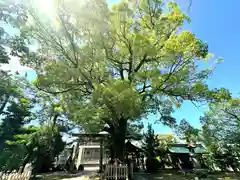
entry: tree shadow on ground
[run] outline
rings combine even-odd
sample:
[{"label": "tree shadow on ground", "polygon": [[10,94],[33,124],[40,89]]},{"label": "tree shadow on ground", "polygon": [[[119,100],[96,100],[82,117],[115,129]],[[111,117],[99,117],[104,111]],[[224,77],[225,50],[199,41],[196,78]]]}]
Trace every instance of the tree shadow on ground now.
[{"label": "tree shadow on ground", "polygon": [[[175,170],[175,171],[166,170],[165,172],[164,170],[156,173],[148,174],[141,175],[148,180],[193,180],[196,176],[196,175],[192,173],[188,173],[185,175],[180,172]],[[218,172],[220,173],[209,173],[208,177],[202,180],[240,180],[240,173],[236,173],[226,172],[222,173]]]}]

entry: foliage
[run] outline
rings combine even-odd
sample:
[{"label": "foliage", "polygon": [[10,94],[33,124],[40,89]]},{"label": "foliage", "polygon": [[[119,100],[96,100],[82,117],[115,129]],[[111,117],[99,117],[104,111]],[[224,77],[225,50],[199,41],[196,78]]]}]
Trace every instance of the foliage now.
[{"label": "foliage", "polygon": [[[31,105],[30,100],[23,95],[18,92],[18,89],[15,89],[15,94],[19,95],[10,99],[10,93],[6,94],[6,96],[8,96],[7,102],[3,102],[4,107],[3,107],[1,115],[2,115],[2,122],[0,125],[0,135],[1,139],[8,140],[12,140],[14,136],[15,135],[19,133],[20,133],[21,129],[20,128],[25,124],[29,122],[30,112]],[[3,142],[3,140],[0,141]],[[8,103],[9,105],[6,104]]]},{"label": "foliage", "polygon": [[[47,101],[43,101],[48,104],[42,107],[38,100],[43,99],[43,95],[41,96],[37,96],[35,90],[28,81],[24,78],[17,76],[10,75],[6,72],[2,71],[3,74],[1,84],[2,85],[0,89],[2,93],[0,98],[1,108],[0,139],[0,170],[8,170],[17,169],[21,166],[23,166],[30,161],[34,163],[35,171],[45,170],[49,170],[52,166],[55,157],[63,150],[64,144],[60,131],[64,130],[58,123],[57,118],[52,118],[55,114],[51,114],[49,110],[52,104]],[[38,128],[25,126],[37,116],[38,117],[43,114],[45,114],[45,123]],[[37,105],[42,114],[34,110]]]},{"label": "foliage", "polygon": [[239,127],[239,116],[240,118],[239,109],[239,98],[234,98],[226,102],[210,104],[209,111],[205,113],[203,117],[201,117],[201,121],[203,126],[203,137],[204,143],[206,147],[210,153],[210,162],[217,164],[220,168],[224,170],[228,165],[232,166],[234,169],[240,165],[237,159],[239,156],[239,132],[240,134]]},{"label": "foliage", "polygon": [[239,106],[240,101],[238,98],[234,98],[228,101],[229,102],[223,103],[212,104],[209,106],[209,110],[201,119],[201,121],[203,125],[204,134],[209,135],[207,136],[211,137],[212,141],[218,142],[218,144],[222,142],[233,143],[237,143],[239,142],[238,138],[239,130],[240,115]]},{"label": "foliage", "polygon": [[148,124],[147,132],[143,135],[143,146],[142,148],[145,152],[147,157],[146,162],[146,170],[148,173],[152,173],[157,171],[161,166],[160,161],[162,164],[163,157],[160,157],[160,160],[156,158],[160,156],[160,146],[158,136],[156,135],[155,134],[151,124]]},{"label": "foliage", "polygon": [[0,114],[1,116],[4,112],[5,108],[6,108],[9,101],[10,101],[19,95],[18,87],[15,80],[8,74],[9,73],[1,70],[0,71]]},{"label": "foliage", "polygon": [[24,133],[15,135],[14,140],[8,141],[8,145],[0,155],[0,159],[2,159],[1,163],[2,167],[1,168],[6,170],[17,169],[22,166],[29,162],[33,163],[34,172],[48,172],[53,166],[55,159],[64,148],[65,144],[62,140],[62,136],[61,136],[59,131],[59,127],[53,127],[50,125],[44,125],[40,127],[30,127],[26,128]]},{"label": "foliage", "polygon": [[160,160],[163,161],[164,161],[166,156],[168,152],[168,146],[169,144],[173,144],[177,142],[177,139],[172,135],[174,134],[168,134],[164,135],[157,135],[156,137],[158,141],[159,147],[157,149],[159,157],[160,155]]},{"label": "foliage", "polygon": [[160,146],[166,146],[168,144],[172,144],[177,142],[177,140],[175,136],[171,133],[167,134],[159,134],[158,133],[157,138],[159,142]]},{"label": "foliage", "polygon": [[60,128],[58,127],[54,127],[51,125],[43,125],[45,126],[41,126],[38,132],[33,135],[31,144],[28,144],[33,147],[35,148],[33,149],[32,150],[32,157],[30,157],[33,162],[35,172],[47,172],[52,168],[56,157],[63,151],[65,144],[62,139],[62,137],[60,133]]},{"label": "foliage", "polygon": [[[199,103],[207,101],[212,103],[209,111],[202,120],[204,141],[207,146],[213,154],[212,159],[218,159],[220,164],[234,164],[239,142],[239,110],[239,99],[230,99],[230,93],[224,88],[210,90],[205,82],[211,73],[213,68],[200,69],[197,64],[201,64],[201,60],[207,60],[209,56],[208,45],[199,39],[191,32],[182,29],[183,24],[191,20],[181,10],[175,2],[169,2],[166,7],[162,0],[141,0],[133,3],[129,1],[122,1],[110,8],[104,0],[88,0],[82,3],[56,0],[51,15],[44,15],[40,10],[33,7],[28,2],[0,1],[0,20],[5,22],[4,26],[0,28],[0,63],[9,63],[9,54],[20,57],[23,64],[31,66],[38,73],[38,78],[34,83],[38,90],[29,85],[23,79],[10,77],[7,72],[0,71],[0,113],[3,117],[3,122],[0,126],[0,168],[16,168],[28,161],[34,161],[35,171],[46,170],[52,166],[53,159],[62,149],[64,145],[61,139],[61,128],[58,124],[69,126],[68,119],[82,126],[86,131],[95,132],[107,124],[115,157],[123,158],[125,138],[140,138],[139,121],[151,113],[159,115],[159,121],[170,126],[175,125],[175,120],[171,115],[175,108],[179,108],[185,99]],[[184,119],[179,126],[179,136],[189,142],[196,142],[200,131],[190,126]],[[154,157],[159,143],[151,127],[149,125],[148,133],[144,134],[145,148],[149,155]],[[33,115],[41,123],[41,127],[34,130],[24,129],[24,125],[32,119]],[[17,35],[7,34],[5,26],[16,27]],[[35,114],[31,112],[35,102],[39,108]],[[34,52],[29,51],[31,44],[39,48]],[[220,103],[222,99],[229,100],[227,104]],[[166,143],[160,141],[163,151]],[[233,143],[234,147],[230,149],[228,145]],[[226,162],[221,162],[224,155]]]},{"label": "foliage", "polygon": [[30,114],[31,103],[30,103],[29,99],[19,96],[21,97],[16,98],[9,102],[8,101],[9,104],[6,109],[7,110],[2,113],[2,121],[0,125],[0,157],[1,161],[0,165],[0,169],[4,168],[9,169],[13,169],[20,166],[21,164],[21,159],[24,158],[24,154],[26,153],[26,149],[22,145],[20,146],[12,145],[10,141],[14,141],[15,136],[24,132],[24,129],[22,129],[23,125],[29,122]]},{"label": "foliage", "polygon": [[144,128],[143,124],[138,122],[137,124],[135,123],[134,125],[133,123],[129,124],[128,125],[126,133],[126,139],[131,140],[142,140],[143,137],[142,132],[143,128]]},{"label": "foliage", "polygon": [[177,133],[180,138],[184,140],[188,143],[196,143],[198,142],[200,138],[199,137],[200,130],[191,126],[187,121],[183,119],[184,120],[181,120],[180,124],[177,128]]},{"label": "foliage", "polygon": [[[34,88],[31,83],[26,80],[26,77],[22,77],[17,74],[13,75],[7,71],[0,70],[0,170],[8,170],[17,169],[30,161],[34,163],[35,171],[38,171],[51,168],[55,157],[61,152],[64,146],[60,132],[68,130],[67,127],[64,129],[58,125],[59,121],[59,117],[63,114],[57,103],[57,99],[43,93]],[[23,26],[26,22],[28,17],[27,12],[22,3],[23,2],[14,1],[0,1],[0,65],[3,63],[9,63],[10,58],[13,56],[23,58],[24,55],[29,54],[29,47],[26,46],[25,36],[22,30]],[[32,119],[41,121],[44,124],[39,127],[31,127],[27,126]],[[65,121],[61,121],[61,125],[66,125]]]},{"label": "foliage", "polygon": [[50,123],[61,125],[61,132],[67,133],[71,131],[72,129],[76,127],[73,123],[69,121],[69,118],[67,113],[66,113],[61,105],[59,98],[56,97],[52,95],[39,90],[38,89],[34,87],[33,90],[33,95],[36,107],[36,109],[34,115],[35,120],[36,120],[42,125],[46,123]]},{"label": "foliage", "polygon": [[142,148],[145,152],[147,156],[152,157],[156,157],[157,153],[157,149],[159,148],[159,143],[156,135],[155,134],[151,124],[148,124],[147,131],[148,132],[144,133],[143,138],[143,144]]},{"label": "foliage", "polygon": [[[18,32],[20,28],[24,25],[27,19],[27,14],[25,10],[21,4],[16,1],[12,0],[8,0],[10,1],[0,1],[0,20],[1,24],[0,29],[0,64],[3,63],[8,63],[10,59],[9,55],[9,51],[12,56],[19,56],[23,53],[29,52],[29,48],[25,46],[24,38],[23,36],[19,36],[19,33],[18,33],[14,35],[10,32]],[[11,31],[8,30],[11,29]]]}]

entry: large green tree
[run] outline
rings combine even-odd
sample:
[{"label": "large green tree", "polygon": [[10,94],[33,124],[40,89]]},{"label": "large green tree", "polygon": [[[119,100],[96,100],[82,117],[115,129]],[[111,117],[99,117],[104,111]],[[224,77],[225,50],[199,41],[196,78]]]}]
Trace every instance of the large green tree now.
[{"label": "large green tree", "polygon": [[22,62],[29,65],[36,70],[38,77],[35,83],[39,89],[59,96],[61,103],[71,119],[85,127],[100,127],[106,124],[110,127],[110,132],[114,147],[115,157],[123,159],[124,145],[127,128],[127,124],[144,117],[150,113],[155,113],[159,115],[159,120],[171,126],[175,121],[171,116],[174,106],[179,107],[184,100],[196,101],[217,100],[230,95],[225,89],[209,90],[205,82],[212,70],[211,67],[200,71],[197,65],[208,57],[208,46],[191,32],[182,29],[183,24],[189,20],[176,3],[170,2],[165,6],[162,0],[122,1],[110,8],[105,0],[87,0],[83,2],[75,1],[56,1],[52,4],[54,4],[51,14],[47,15],[39,12],[37,8],[26,6],[28,10],[29,21],[26,27],[20,30],[22,34],[37,43],[38,50],[22,56]]},{"label": "large green tree", "polygon": [[226,144],[239,144],[240,142],[239,135],[240,131],[239,127],[240,123],[240,99],[238,98],[234,98],[224,103],[216,103],[210,104],[209,109],[210,110],[206,112],[202,118],[201,116],[201,120],[203,127],[203,136],[204,134],[206,141],[207,139],[206,143],[210,145],[211,144],[221,145]]}]

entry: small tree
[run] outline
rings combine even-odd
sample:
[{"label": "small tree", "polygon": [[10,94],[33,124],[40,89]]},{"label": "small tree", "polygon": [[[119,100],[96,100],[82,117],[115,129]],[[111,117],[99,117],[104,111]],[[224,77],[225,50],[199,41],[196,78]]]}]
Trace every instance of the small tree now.
[{"label": "small tree", "polygon": [[13,143],[14,140],[15,142],[15,137],[16,135],[24,133],[23,125],[30,121],[28,120],[31,116],[30,107],[31,109],[30,100],[24,97],[25,96],[20,96],[18,97],[17,97],[13,100],[8,102],[8,106],[4,112],[2,114],[3,116],[2,121],[0,125],[0,169],[5,170],[9,170],[18,168],[21,164],[24,158],[25,153],[26,155],[26,150],[24,146]]},{"label": "small tree", "polygon": [[148,124],[147,131],[143,136],[143,145],[142,149],[145,151],[147,158],[146,162],[146,166],[147,172],[153,172],[157,170],[159,166],[159,163],[157,159],[156,160],[157,150],[159,147],[159,143],[156,135],[155,134],[151,124]]},{"label": "small tree", "polygon": [[54,128],[50,125],[43,125],[39,130],[33,137],[32,142],[32,146],[34,147],[31,159],[33,162],[35,170],[35,172],[47,172],[52,168],[56,157],[63,151],[65,144],[62,139],[59,126],[55,126]]},{"label": "small tree", "polygon": [[[15,135],[13,141],[8,141],[9,147],[5,152],[0,155],[0,158],[5,159],[8,166],[5,167],[6,170],[17,169],[21,166],[24,167],[27,163],[31,162],[33,165],[33,173],[42,172],[46,172],[50,170],[53,166],[56,157],[63,151],[65,144],[62,139],[60,132],[60,127],[58,126],[53,127],[49,124],[38,127],[31,126],[26,128],[22,128],[24,133],[19,134]],[[9,157],[8,159],[6,158],[7,154]]]},{"label": "small tree", "polygon": [[165,135],[157,135],[158,143],[159,141],[158,155],[160,156],[161,162],[162,164],[163,162],[163,164],[167,162],[167,161],[168,145],[171,144],[176,143],[177,140],[176,139],[173,135],[174,134],[169,134]]},{"label": "small tree", "polygon": [[157,150],[159,147],[159,143],[156,135],[155,134],[151,124],[148,124],[147,131],[148,132],[144,133],[143,138],[143,147],[142,147],[148,157],[155,157],[157,154]]}]

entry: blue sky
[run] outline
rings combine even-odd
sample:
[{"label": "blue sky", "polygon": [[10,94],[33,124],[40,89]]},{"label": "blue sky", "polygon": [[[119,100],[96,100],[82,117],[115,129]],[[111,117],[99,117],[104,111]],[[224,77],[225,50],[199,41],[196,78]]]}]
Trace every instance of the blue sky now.
[{"label": "blue sky", "polygon": [[[217,57],[223,57],[224,61],[219,65],[218,65],[213,74],[208,80],[208,84],[210,88],[215,88],[224,87],[230,90],[234,96],[237,96],[240,91],[240,87],[238,83],[238,75],[240,78],[240,58],[239,49],[240,37],[239,33],[240,25],[240,21],[237,21],[240,4],[240,0],[231,0],[231,3],[223,0],[193,0],[190,12],[188,14],[192,21],[190,24],[186,24],[183,28],[191,31],[195,33],[197,37],[208,43],[211,54],[212,53]],[[196,127],[200,127],[199,117],[203,114],[206,109],[206,107],[197,108],[189,102],[185,102],[180,109],[179,109],[174,113],[174,117],[179,121],[184,118],[189,121],[192,125]],[[9,65],[5,66],[5,69],[22,69],[22,71],[28,71],[28,75],[30,79],[36,74],[25,67],[21,67],[17,60],[13,58],[12,63]],[[171,129],[162,125],[158,124],[154,124],[154,128],[156,132],[161,133],[166,133],[171,131]],[[177,0],[184,11],[187,9],[188,0]],[[153,123],[157,118],[151,115],[144,122],[145,125],[149,122]],[[110,0],[110,4],[120,1],[118,0]]]}]

